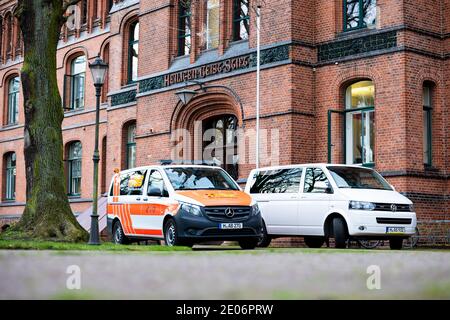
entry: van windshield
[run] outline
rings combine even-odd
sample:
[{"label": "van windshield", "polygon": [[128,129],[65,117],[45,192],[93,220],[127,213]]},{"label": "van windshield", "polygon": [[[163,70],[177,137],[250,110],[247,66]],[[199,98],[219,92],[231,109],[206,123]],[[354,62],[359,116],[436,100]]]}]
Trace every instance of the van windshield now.
[{"label": "van windshield", "polygon": [[373,170],[365,168],[350,167],[334,166],[327,167],[333,178],[339,188],[366,189],[393,190],[389,184],[380,174]]},{"label": "van windshield", "polygon": [[172,185],[175,190],[239,190],[239,189],[235,182],[221,169],[209,168],[176,167],[172,168],[166,168],[164,169]]}]

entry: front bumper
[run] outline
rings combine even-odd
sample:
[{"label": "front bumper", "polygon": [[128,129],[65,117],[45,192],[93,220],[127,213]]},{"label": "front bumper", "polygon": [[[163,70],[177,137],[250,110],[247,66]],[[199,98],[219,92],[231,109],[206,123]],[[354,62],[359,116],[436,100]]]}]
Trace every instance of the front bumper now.
[{"label": "front bumper", "polygon": [[[257,239],[261,237],[262,225],[262,219],[260,215],[250,216],[244,221],[233,221],[233,219],[221,221],[213,221],[204,216],[196,216],[183,212],[174,217],[177,225],[178,233],[178,237],[183,240],[196,241],[200,242],[203,241],[236,241],[248,239]],[[220,229],[219,226],[222,223],[242,223],[243,227],[242,229]]]},{"label": "front bumper", "polygon": [[[349,236],[356,237],[364,238],[364,237],[380,239],[394,237],[410,237],[416,233],[416,229],[417,221],[415,212],[398,212],[376,211],[350,210],[348,222]],[[400,227],[405,228],[405,233],[386,233],[386,227]],[[402,223],[396,223],[397,220],[402,221]],[[406,223],[409,219],[410,223]]]}]

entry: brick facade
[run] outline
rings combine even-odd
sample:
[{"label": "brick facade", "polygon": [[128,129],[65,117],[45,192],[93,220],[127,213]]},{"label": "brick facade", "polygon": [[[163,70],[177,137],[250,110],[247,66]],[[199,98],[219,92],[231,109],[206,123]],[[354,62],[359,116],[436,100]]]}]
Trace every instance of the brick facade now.
[{"label": "brick facade", "polygon": [[[375,26],[352,31],[343,31],[343,0],[309,1],[272,0],[263,2],[262,15],[261,129],[279,129],[279,164],[331,161],[335,163],[345,163],[344,116],[336,111],[331,114],[331,141],[328,141],[328,110],[341,111],[345,110],[345,89],[357,80],[371,80],[375,87],[375,166],[398,190],[411,198],[416,206],[421,227],[428,236],[423,241],[441,242],[448,233],[450,221],[450,139],[448,102],[450,98],[450,0],[377,0],[377,17]],[[218,114],[234,114],[238,119],[239,127],[248,130],[255,128],[256,81],[255,66],[256,33],[255,12],[250,10],[250,32],[248,41],[232,42],[232,0],[220,0],[219,44],[217,49],[204,51],[205,1],[192,1],[192,48],[189,56],[178,57],[178,0],[115,0],[110,14],[107,9],[109,0],[99,0],[97,6],[88,0],[88,23],[73,30],[63,27],[57,58],[61,92],[64,91],[64,77],[74,56],[84,54],[90,62],[99,52],[109,63],[107,94],[102,104],[100,134],[102,154],[107,156],[100,163],[103,193],[115,168],[124,166],[126,156],[124,130],[126,124],[136,120],[137,165],[144,165],[171,158],[175,143],[170,135],[177,129],[192,126],[194,120],[203,120]],[[80,197],[71,199],[74,212],[79,212],[90,206],[92,190],[91,184],[94,119],[94,87],[87,67],[85,89],[85,106],[83,110],[67,111],[63,126],[64,144],[80,140],[83,146],[82,161],[82,185]],[[20,215],[25,201],[25,173],[23,167],[23,107],[19,96],[20,114],[18,124],[1,126],[0,131],[0,155],[15,152],[17,156],[16,201],[3,201],[0,205],[0,215],[9,218]],[[0,79],[0,118],[5,119],[8,79],[21,71],[21,43],[13,41],[10,49],[5,31],[10,29],[12,40],[19,35],[16,23],[6,26],[15,1],[0,1],[0,14],[2,25]],[[423,166],[423,117],[422,90],[425,82],[432,83],[432,166]],[[129,52],[129,24],[139,19],[139,48],[138,81],[127,83]],[[194,84],[187,87],[199,91],[190,104],[182,106],[175,95],[190,78],[200,78],[208,88],[203,92]],[[239,166],[239,178],[245,178],[254,165],[248,162]],[[241,63],[230,69],[219,69],[218,64]],[[248,158],[255,157],[250,146]],[[0,190],[3,196],[5,186],[2,182]]]}]

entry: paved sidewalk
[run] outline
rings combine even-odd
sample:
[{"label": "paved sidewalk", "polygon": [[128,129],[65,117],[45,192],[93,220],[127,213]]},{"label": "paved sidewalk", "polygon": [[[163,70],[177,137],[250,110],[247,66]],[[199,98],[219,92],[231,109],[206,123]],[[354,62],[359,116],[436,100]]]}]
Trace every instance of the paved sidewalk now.
[{"label": "paved sidewalk", "polygon": [[[198,250],[191,252],[168,252],[126,253],[39,251],[0,251],[0,299],[40,299],[44,298],[61,299],[83,298],[142,299],[293,299],[316,298],[331,299],[360,298],[364,299],[433,298],[450,298],[450,251],[425,251],[354,250],[314,249],[263,249],[248,251],[223,249],[219,250]],[[72,265],[79,266],[81,274],[81,290],[68,290],[66,284],[68,277],[67,268]],[[369,276],[366,269],[370,266],[379,266],[381,274],[381,290],[369,290],[366,283]]]}]

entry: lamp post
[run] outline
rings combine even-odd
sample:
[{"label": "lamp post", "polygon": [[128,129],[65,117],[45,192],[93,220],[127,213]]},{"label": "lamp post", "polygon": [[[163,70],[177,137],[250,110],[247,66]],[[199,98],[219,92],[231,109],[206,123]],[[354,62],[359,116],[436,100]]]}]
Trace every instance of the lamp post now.
[{"label": "lamp post", "polygon": [[261,20],[261,6],[258,2],[256,10],[256,18],[257,40],[257,59],[256,82],[256,134],[255,153],[255,157],[256,167],[258,170],[260,163],[260,105],[260,73],[261,49],[260,42]]},{"label": "lamp post", "polygon": [[101,90],[104,83],[106,73],[109,65],[103,61],[98,54],[94,61],[95,62],[88,64],[91,71],[96,93],[96,111],[95,134],[95,144],[93,156],[94,171],[93,174],[93,207],[91,217],[91,221],[90,236],[88,244],[93,245],[100,245],[98,218],[98,164],[100,159],[98,147],[99,143],[99,124],[100,102]]}]

